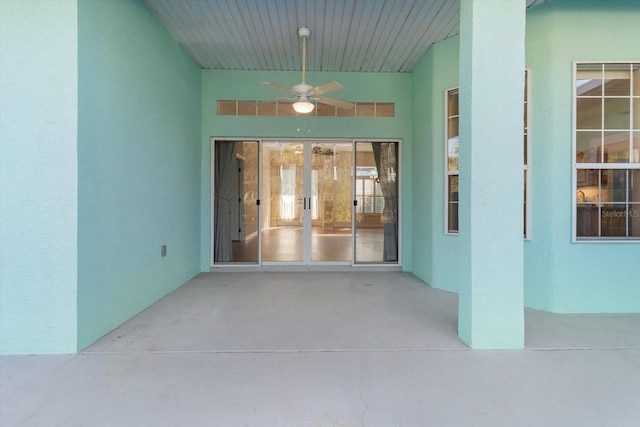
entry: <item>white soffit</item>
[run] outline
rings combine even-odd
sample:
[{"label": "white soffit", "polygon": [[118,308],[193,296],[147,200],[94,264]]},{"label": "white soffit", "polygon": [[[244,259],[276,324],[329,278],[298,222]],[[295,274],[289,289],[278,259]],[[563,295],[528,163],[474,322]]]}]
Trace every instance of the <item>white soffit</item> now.
[{"label": "white soffit", "polygon": [[[240,70],[273,70],[286,71],[299,70],[301,62],[300,43],[296,30],[301,27],[310,27],[308,70],[313,71],[381,72],[410,72],[432,44],[458,34],[460,0],[145,0],[148,6],[187,52],[205,69]],[[543,3],[548,0],[526,0],[528,8]]]}]

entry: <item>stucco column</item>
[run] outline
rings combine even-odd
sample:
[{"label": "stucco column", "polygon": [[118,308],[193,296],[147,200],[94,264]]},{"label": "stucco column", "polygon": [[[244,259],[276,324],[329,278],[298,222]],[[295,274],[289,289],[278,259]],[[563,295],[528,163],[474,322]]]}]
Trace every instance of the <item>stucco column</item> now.
[{"label": "stucco column", "polygon": [[460,258],[464,279],[459,292],[459,337],[473,348],[524,348],[523,267],[523,117],[525,57],[525,0],[461,0],[460,16],[460,235],[465,249]]},{"label": "stucco column", "polygon": [[72,353],[77,351],[78,229],[78,6],[77,0],[39,1],[0,0],[0,279],[0,354]]}]

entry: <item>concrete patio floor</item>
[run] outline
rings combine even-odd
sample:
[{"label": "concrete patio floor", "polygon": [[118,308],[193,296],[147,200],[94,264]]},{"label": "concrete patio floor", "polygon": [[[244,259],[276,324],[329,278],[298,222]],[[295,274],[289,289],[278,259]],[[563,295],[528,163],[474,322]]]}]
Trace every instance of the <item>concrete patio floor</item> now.
[{"label": "concrete patio floor", "polygon": [[640,419],[640,314],[616,315],[564,315],[525,310],[527,350],[470,350],[457,338],[457,295],[430,288],[410,274],[395,272],[309,272],[267,273],[250,272],[201,274],[78,354],[0,357],[0,426],[512,426],[637,426]]}]

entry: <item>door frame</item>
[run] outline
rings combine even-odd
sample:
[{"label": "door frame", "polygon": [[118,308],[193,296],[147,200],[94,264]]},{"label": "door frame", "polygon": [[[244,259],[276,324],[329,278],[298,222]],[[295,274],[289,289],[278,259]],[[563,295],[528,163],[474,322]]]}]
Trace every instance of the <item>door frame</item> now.
[{"label": "door frame", "polygon": [[[333,270],[345,268],[356,270],[388,270],[396,271],[402,269],[403,251],[403,179],[404,175],[403,154],[403,143],[401,138],[342,138],[338,137],[328,138],[310,138],[290,137],[284,138],[262,137],[210,137],[210,155],[209,162],[210,184],[208,195],[210,200],[209,207],[209,229],[210,271],[218,270],[241,271],[252,269],[277,270],[301,269],[310,270]],[[214,234],[215,220],[214,216],[215,164],[215,141],[256,142],[258,146],[259,159],[258,164],[258,176],[262,177],[262,150],[263,142],[275,140],[285,142],[303,142],[304,153],[311,150],[311,143],[316,142],[322,143],[331,142],[349,142],[352,146],[352,167],[355,167],[356,155],[356,143],[370,143],[393,142],[398,144],[398,167],[399,171],[398,188],[398,263],[356,263],[355,242],[355,236],[352,236],[353,254],[350,262],[326,262],[318,261],[307,264],[298,262],[271,262],[263,263],[261,257],[261,241],[260,234],[262,226],[261,220],[262,214],[262,202],[258,210],[258,263],[214,263]],[[356,233],[356,211],[354,208],[351,221],[352,233]],[[310,234],[311,230],[311,213],[303,215],[303,224],[306,233],[306,218],[308,218]],[[352,199],[355,199],[355,173],[352,180]],[[259,198],[262,194],[262,183],[260,178],[258,184]],[[305,180],[304,185],[311,185],[310,180]]]}]

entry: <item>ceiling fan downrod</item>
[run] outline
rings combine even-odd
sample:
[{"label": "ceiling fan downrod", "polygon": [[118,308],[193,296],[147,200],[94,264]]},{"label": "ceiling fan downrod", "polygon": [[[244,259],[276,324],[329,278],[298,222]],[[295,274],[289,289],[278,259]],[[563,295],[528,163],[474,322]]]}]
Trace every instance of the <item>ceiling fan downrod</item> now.
[{"label": "ceiling fan downrod", "polygon": [[305,85],[306,83],[306,79],[307,45],[307,40],[310,34],[310,28],[303,27],[298,30],[298,34],[302,39],[302,84]]}]

